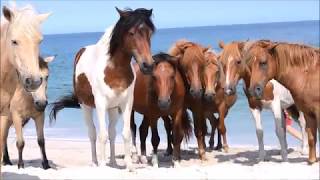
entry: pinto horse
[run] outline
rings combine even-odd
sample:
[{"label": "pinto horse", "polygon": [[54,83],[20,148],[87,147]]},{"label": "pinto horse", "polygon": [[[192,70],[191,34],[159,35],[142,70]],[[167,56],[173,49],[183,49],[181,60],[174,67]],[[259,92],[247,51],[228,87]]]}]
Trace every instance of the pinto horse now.
[{"label": "pinto horse", "polygon": [[[246,67],[245,63],[241,59],[243,56],[243,51],[244,47],[247,42],[232,42],[228,44],[224,44],[223,42],[220,42],[219,45],[223,50],[221,54],[221,59],[226,69],[226,75],[227,73],[225,91],[227,95],[233,95],[236,91],[236,87],[240,79],[244,79],[244,86],[243,88],[247,98],[249,104],[250,110],[255,121],[256,130],[256,134],[258,139],[259,149],[259,161],[264,161],[266,153],[265,154],[263,139],[263,130],[261,120],[261,111],[264,109],[268,109],[272,110],[275,118],[276,132],[278,138],[281,146],[281,153],[283,161],[287,161],[287,142],[286,142],[284,121],[282,113],[282,110],[285,109],[291,110],[290,106],[294,106],[294,101],[288,89],[287,89],[278,82],[274,80],[269,81],[266,86],[264,93],[261,99],[259,100],[252,96],[248,92],[250,84],[251,73]],[[307,137],[305,131],[305,120],[302,112],[298,112],[298,118],[301,129],[303,139],[301,148],[301,152],[305,154],[307,150]]]},{"label": "pinto horse", "polygon": [[170,48],[169,53],[170,55],[178,57],[178,62],[180,71],[184,80],[187,92],[185,99],[185,104],[192,112],[194,124],[194,129],[197,140],[199,151],[199,155],[201,160],[205,160],[205,136],[207,131],[206,127],[206,123],[202,107],[202,100],[203,90],[202,83],[201,79],[205,62],[204,52],[209,49],[201,46],[201,45],[185,40],[179,40]]},{"label": "pinto horse", "polygon": [[320,75],[320,52],[319,48],[315,48],[304,45],[267,41],[261,40],[250,44],[245,49],[243,58],[251,72],[249,91],[250,94],[258,99],[262,98],[267,89],[266,84],[273,78],[278,81],[291,92],[293,98],[299,110],[302,111],[306,120],[306,129],[308,134],[309,152],[309,157],[308,162],[311,164],[317,161],[316,153],[317,129],[320,135]]},{"label": "pinto horse", "polygon": [[[184,83],[181,75],[177,67],[177,59],[167,54],[162,53],[152,56],[155,62],[151,76],[145,75],[135,66],[137,76],[136,81],[134,95],[133,111],[139,112],[145,116],[139,129],[140,131],[141,152],[143,160],[142,161],[146,162],[146,147],[145,143],[149,126],[151,126],[152,132],[152,137],[153,153],[152,162],[153,166],[158,167],[157,151],[160,140],[157,129],[157,120],[162,116],[172,116],[172,123],[173,147],[173,166],[179,166],[180,156],[180,145],[184,135],[188,138],[191,131],[191,125],[184,105],[185,91]],[[135,146],[135,133],[133,143]],[[171,123],[166,120],[166,124]],[[132,123],[134,120],[132,115]],[[167,134],[171,134],[170,130]],[[132,132],[135,132],[134,128]]]},{"label": "pinto horse", "polygon": [[[45,148],[45,142],[43,128],[44,128],[45,112],[44,113],[47,103],[47,88],[49,72],[48,63],[54,60],[54,56],[50,56],[45,58],[39,57],[39,62],[41,74],[43,81],[40,87],[34,92],[27,92],[21,83],[17,84],[16,90],[10,103],[10,115],[9,122],[6,122],[7,126],[5,127],[1,126],[1,130],[4,134],[4,138],[7,139],[10,126],[14,124],[16,134],[17,138],[17,144],[25,144],[24,142],[22,130],[23,126],[29,122],[30,118],[34,119],[38,138],[38,144],[40,148],[42,157],[42,166],[44,170],[50,168],[47,158]],[[12,165],[9,157],[7,145],[7,141],[5,141],[4,148],[3,161],[4,165]],[[23,146],[18,146],[19,157],[18,162],[18,168],[24,168],[24,163],[22,157]]]},{"label": "pinto horse", "polygon": [[[143,73],[152,73],[153,61],[150,49],[150,39],[155,29],[151,20],[152,10],[148,10],[140,8],[135,10],[121,10],[117,9],[120,17],[116,25],[108,28],[103,36],[97,44],[91,45],[81,49],[76,55],[74,66],[75,70],[74,75],[74,94],[59,101],[53,104],[51,118],[54,119],[57,111],[65,107],[78,107],[80,105],[84,113],[84,118],[88,128],[88,134],[91,142],[92,160],[94,165],[98,164],[96,153],[96,130],[93,122],[92,111],[95,107],[97,114],[100,133],[99,137],[101,150],[100,165],[106,165],[106,160],[105,145],[109,134],[110,146],[110,162],[111,166],[116,166],[115,153],[115,149],[116,125],[120,112],[122,115],[124,123],[122,133],[124,141],[125,162],[128,170],[133,171],[134,169],[132,162],[130,151],[131,132],[130,131],[130,118],[133,100],[135,81],[135,72],[130,60],[133,56]],[[107,131],[105,122],[106,110],[108,111],[109,117],[109,126]]]},{"label": "pinto horse", "polygon": [[[217,112],[219,116],[218,127],[218,145],[215,149],[220,149],[222,146],[225,151],[228,152],[228,147],[226,134],[226,130],[224,120],[227,115],[229,110],[233,105],[237,99],[237,95],[226,96],[224,92],[225,77],[223,68],[222,63],[218,60],[218,56],[211,50],[205,52],[206,63],[204,69],[203,78],[203,82],[205,89],[204,93],[203,110],[206,116],[210,121],[212,125],[212,130],[210,139],[209,143],[211,148],[213,148],[214,130],[217,126],[217,120],[213,114]],[[221,145],[220,132],[223,137],[223,144]],[[212,123],[212,119],[214,120]]]}]

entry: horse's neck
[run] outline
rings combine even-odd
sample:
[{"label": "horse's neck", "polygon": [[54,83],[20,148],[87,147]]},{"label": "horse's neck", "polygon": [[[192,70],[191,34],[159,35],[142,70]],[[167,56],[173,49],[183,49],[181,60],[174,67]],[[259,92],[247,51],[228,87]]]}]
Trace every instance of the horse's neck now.
[{"label": "horse's neck", "polygon": [[112,68],[130,68],[131,70],[131,60],[133,56],[120,50],[119,48],[115,53],[113,57],[110,60],[112,63],[114,67]]},{"label": "horse's neck", "polygon": [[243,80],[245,84],[245,88],[248,89],[250,86],[250,78],[251,78],[249,73],[247,72],[242,72],[241,77]]}]

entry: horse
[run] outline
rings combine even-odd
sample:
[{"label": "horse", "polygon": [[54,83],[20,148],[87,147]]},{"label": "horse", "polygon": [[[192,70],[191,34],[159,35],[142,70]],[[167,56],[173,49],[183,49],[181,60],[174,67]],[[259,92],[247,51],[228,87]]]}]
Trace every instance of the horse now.
[{"label": "horse", "polygon": [[275,79],[276,80],[289,90],[291,93],[297,108],[303,112],[306,122],[306,130],[308,135],[309,153],[308,163],[312,164],[317,161],[316,152],[317,128],[320,137],[320,93],[320,76],[319,78],[320,70],[320,49],[304,45],[281,42],[276,42],[260,40],[249,44],[245,48],[245,52],[243,58],[251,72],[250,85],[248,90],[251,95],[258,99],[261,99],[267,90],[266,86],[270,79]]},{"label": "horse", "polygon": [[[39,45],[43,38],[40,28],[41,23],[47,19],[50,13],[42,14],[37,14],[31,6],[27,6],[19,9],[15,7],[12,10],[4,5],[2,9],[3,15],[1,18],[1,28],[0,26],[1,36],[0,73],[0,90],[1,94],[0,101],[0,126],[3,127],[9,126],[7,124],[10,112],[10,102],[14,94],[17,85],[21,83],[26,91],[32,92],[39,88],[42,82],[39,66]],[[0,138],[1,136],[1,144],[4,145],[5,138],[1,130]],[[22,143],[17,145],[21,147]]]},{"label": "horse", "polygon": [[179,40],[175,42],[169,50],[169,55],[178,57],[178,68],[179,68],[186,86],[187,94],[186,92],[185,103],[186,107],[192,111],[194,125],[195,137],[196,135],[199,151],[199,156],[201,160],[206,160],[205,151],[205,140],[204,138],[207,132],[205,119],[204,114],[202,108],[202,100],[203,90],[202,83],[201,79],[205,62],[204,52],[208,50],[208,48],[203,47],[200,45],[190,41],[186,40]]},{"label": "horse", "polygon": [[[98,43],[81,48],[76,55],[74,65],[74,94],[63,98],[54,103],[51,113],[51,119],[54,119],[57,112],[65,107],[78,108],[80,104],[88,130],[88,133],[91,144],[92,160],[93,166],[98,164],[96,153],[96,131],[92,117],[92,109],[96,109],[99,125],[100,134],[99,137],[101,153],[100,160],[100,165],[106,165],[106,161],[105,146],[109,130],[110,150],[110,166],[116,166],[115,151],[116,124],[120,113],[124,121],[122,134],[123,136],[126,168],[130,171],[134,170],[130,153],[130,142],[131,138],[130,125],[130,118],[133,101],[133,95],[136,76],[134,69],[131,63],[131,58],[134,57],[143,73],[150,74],[153,66],[153,61],[150,49],[150,39],[155,29],[151,19],[152,11],[141,8],[134,10],[129,9],[124,10],[116,9],[120,16],[120,18],[115,26],[109,27]],[[107,109],[109,117],[109,126],[107,132],[105,118]]]},{"label": "horse", "polygon": [[[142,162],[146,164],[146,147],[145,143],[149,126],[151,126],[152,132],[152,140],[153,150],[152,163],[154,167],[158,167],[157,151],[160,140],[157,129],[157,122],[159,117],[168,116],[172,117],[172,123],[173,147],[173,162],[174,167],[179,166],[180,156],[180,145],[184,136],[188,138],[191,131],[190,121],[184,105],[185,92],[185,88],[183,80],[177,66],[177,58],[176,58],[164,53],[160,53],[153,56],[154,64],[152,75],[144,75],[135,65],[136,75],[136,81],[134,93],[133,113],[136,112],[143,114],[144,117],[141,125],[139,129],[140,135]],[[133,144],[136,145],[135,138],[136,134],[133,134]],[[134,117],[132,113],[132,118],[131,120],[134,124]],[[170,123],[170,121],[166,121],[166,123]],[[131,130],[135,133],[135,129]],[[167,131],[169,136],[171,133]],[[130,127],[134,128],[134,126]]]},{"label": "horse", "polygon": [[[38,144],[40,148],[42,155],[42,166],[44,170],[50,168],[47,158],[45,148],[45,142],[43,129],[44,127],[44,117],[45,113],[44,111],[47,105],[47,95],[46,95],[48,79],[49,74],[48,63],[54,60],[54,56],[50,56],[45,58],[39,57],[39,62],[41,74],[43,81],[39,88],[34,92],[27,92],[21,83],[18,83],[14,94],[10,103],[10,117],[6,127],[1,127],[1,131],[4,132],[4,138],[7,139],[10,126],[14,125],[16,132],[17,140],[17,144],[22,144],[22,146],[17,146],[19,153],[18,168],[24,168],[24,163],[22,157],[22,153],[24,145],[24,141],[22,131],[22,127],[26,125],[30,118],[34,119],[36,127],[38,139]],[[5,141],[4,148],[3,161],[4,165],[12,165],[9,157],[7,145],[7,141]]]},{"label": "horse", "polygon": [[[225,94],[230,95],[235,94],[236,90],[236,86],[241,78],[244,80],[244,86],[243,88],[249,104],[250,110],[255,121],[256,131],[259,147],[259,156],[258,161],[262,161],[266,160],[266,153],[264,149],[263,136],[263,128],[261,122],[261,111],[264,109],[268,109],[272,110],[274,117],[276,128],[275,130],[280,143],[281,149],[282,160],[287,162],[287,146],[285,128],[283,116],[282,111],[284,109],[292,110],[291,106],[295,106],[294,101],[290,92],[290,91],[283,86],[278,82],[274,80],[270,80],[267,84],[263,95],[261,99],[259,100],[252,96],[248,92],[250,84],[251,73],[246,67],[245,63],[241,59],[243,56],[243,49],[246,42],[239,42],[235,41],[225,45],[222,41],[219,44],[220,48],[223,50],[221,54],[221,59],[224,65],[225,65],[227,77],[226,78],[226,82]],[[300,111],[298,114],[298,119],[302,134],[303,139],[301,147],[301,153],[306,155],[307,147],[307,138],[305,130],[305,120],[302,112]]]},{"label": "horse", "polygon": [[[214,149],[219,149],[222,147],[227,153],[229,148],[227,143],[226,130],[224,120],[227,115],[229,110],[233,105],[237,99],[237,95],[227,96],[225,95],[224,90],[225,77],[223,68],[222,64],[218,58],[219,58],[213,50],[209,49],[205,54],[206,63],[204,67],[203,78],[202,78],[205,89],[204,94],[204,98],[202,107],[206,117],[210,120],[215,119],[215,121],[210,123],[214,125],[213,126],[209,143],[211,148],[213,148],[213,142],[215,129],[213,129],[217,127],[217,120],[213,114],[217,112],[219,116],[218,127],[218,146]],[[223,138],[223,145],[221,142],[220,133],[222,134]]]}]

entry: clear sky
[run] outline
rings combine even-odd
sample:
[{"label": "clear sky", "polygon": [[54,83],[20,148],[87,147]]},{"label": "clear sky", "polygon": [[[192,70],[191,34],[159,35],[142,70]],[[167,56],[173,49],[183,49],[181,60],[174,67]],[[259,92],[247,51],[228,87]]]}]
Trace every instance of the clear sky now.
[{"label": "clear sky", "polygon": [[[167,28],[178,27],[201,26],[260,23],[267,22],[299,21],[304,20],[319,20],[319,0],[292,0],[288,1],[280,0],[272,0],[260,1],[256,0],[244,1],[219,0],[211,1],[166,1],[162,0],[148,1],[121,1],[123,0],[113,1],[55,0],[48,1],[44,0],[35,0],[31,1],[17,1],[18,6],[27,4],[31,4],[40,12],[53,12],[52,16],[44,23],[43,30],[45,34],[69,33],[84,32],[102,32],[108,26],[116,22],[119,17],[114,7],[124,8],[127,7],[134,9],[139,7],[152,8],[154,13],[153,19],[157,28]],[[1,0],[1,7],[9,2]]]}]

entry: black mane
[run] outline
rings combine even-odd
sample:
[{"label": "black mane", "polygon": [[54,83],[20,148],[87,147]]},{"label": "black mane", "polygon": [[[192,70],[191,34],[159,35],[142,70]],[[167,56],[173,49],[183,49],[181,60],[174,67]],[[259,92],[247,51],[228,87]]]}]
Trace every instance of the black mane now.
[{"label": "black mane", "polygon": [[116,24],[112,32],[111,37],[109,51],[109,53],[112,57],[116,51],[123,41],[124,34],[129,31],[129,29],[133,27],[138,26],[141,24],[145,23],[151,30],[153,32],[155,31],[155,27],[151,19],[150,18],[151,16],[150,12],[152,11],[143,8],[139,8],[135,10],[129,9],[123,10],[124,13],[128,15],[124,16],[120,16],[120,18]]},{"label": "black mane", "polygon": [[174,61],[177,61],[175,57],[170,55],[166,53],[160,52],[160,53],[153,55],[154,63],[156,67],[159,63],[164,62],[168,62],[175,70],[176,68],[176,63],[175,65]]}]

